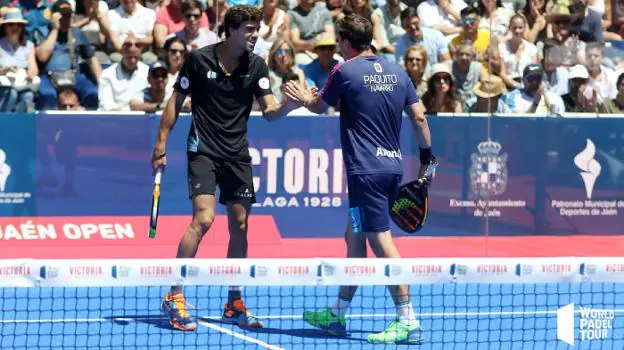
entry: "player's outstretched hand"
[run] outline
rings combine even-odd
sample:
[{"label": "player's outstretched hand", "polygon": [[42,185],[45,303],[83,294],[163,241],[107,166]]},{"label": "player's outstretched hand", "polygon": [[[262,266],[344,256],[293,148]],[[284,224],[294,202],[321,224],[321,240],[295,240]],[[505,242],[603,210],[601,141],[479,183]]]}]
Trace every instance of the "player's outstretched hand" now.
[{"label": "player's outstretched hand", "polygon": [[310,102],[314,99],[314,94],[312,90],[308,87],[306,82],[303,86],[299,83],[294,81],[290,81],[286,83],[284,89],[284,93],[291,99],[305,105]]}]

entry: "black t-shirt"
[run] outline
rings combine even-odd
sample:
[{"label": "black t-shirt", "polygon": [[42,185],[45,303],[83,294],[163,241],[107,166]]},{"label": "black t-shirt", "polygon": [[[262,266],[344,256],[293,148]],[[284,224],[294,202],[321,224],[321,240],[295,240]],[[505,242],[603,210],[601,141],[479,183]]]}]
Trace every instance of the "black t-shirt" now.
[{"label": "black t-shirt", "polygon": [[197,152],[220,159],[228,159],[249,161],[249,157],[247,134],[247,124],[252,107],[254,97],[261,97],[272,93],[270,85],[268,67],[262,58],[252,53],[246,54],[241,58],[238,66],[230,76],[226,76],[218,62],[216,48],[223,43],[219,43],[201,48],[190,53],[187,57],[179,73],[174,88],[178,91],[186,95],[190,94],[192,98],[192,123],[188,138],[188,151]]}]

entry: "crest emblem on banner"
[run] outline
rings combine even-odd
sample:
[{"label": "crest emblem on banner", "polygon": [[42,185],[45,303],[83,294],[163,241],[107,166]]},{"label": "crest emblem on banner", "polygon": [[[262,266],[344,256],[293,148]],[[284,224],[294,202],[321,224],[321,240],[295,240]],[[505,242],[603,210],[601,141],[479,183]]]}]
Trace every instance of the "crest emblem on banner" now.
[{"label": "crest emblem on banner", "polygon": [[500,154],[502,147],[499,142],[491,141],[480,142],[477,148],[479,152],[471,154],[472,167],[471,165],[470,175],[473,194],[480,196],[496,196],[504,193],[506,189],[508,176],[507,167],[507,153]]}]

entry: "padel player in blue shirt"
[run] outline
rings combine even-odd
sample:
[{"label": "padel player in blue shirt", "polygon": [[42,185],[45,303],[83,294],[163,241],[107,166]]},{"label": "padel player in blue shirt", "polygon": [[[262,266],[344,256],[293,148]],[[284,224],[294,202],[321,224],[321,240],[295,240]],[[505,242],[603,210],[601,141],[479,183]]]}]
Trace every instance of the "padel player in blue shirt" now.
[{"label": "padel player in blue shirt", "polygon": [[[366,257],[366,239],[378,258],[399,258],[400,255],[391,237],[389,211],[398,193],[402,177],[402,154],[400,150],[400,133],[403,111],[407,114],[412,123],[419,142],[422,175],[432,159],[430,131],[424,113],[424,109],[409,78],[402,68],[373,53],[370,46],[373,36],[372,23],[359,15],[349,15],[336,23],[338,43],[346,61],[333,69],[325,86],[317,96],[295,84],[286,84],[285,93],[313,112],[321,113],[340,102],[340,121],[342,149],[348,178],[349,200],[349,219],[346,232],[348,257],[358,258]],[[422,339],[420,324],[415,318],[407,285],[388,286],[395,303],[398,317],[383,332],[369,335],[367,340],[372,343],[420,343]],[[318,312],[305,311],[304,320],[311,325],[326,330],[333,335],[342,336],[346,334],[345,314],[358,286],[342,286],[334,306]]]}]

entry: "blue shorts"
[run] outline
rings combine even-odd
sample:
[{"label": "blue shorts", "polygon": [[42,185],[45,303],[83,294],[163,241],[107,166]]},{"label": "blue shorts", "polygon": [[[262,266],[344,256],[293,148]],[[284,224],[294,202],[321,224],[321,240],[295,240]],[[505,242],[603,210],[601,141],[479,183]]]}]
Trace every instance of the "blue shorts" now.
[{"label": "blue shorts", "polygon": [[374,233],[387,231],[390,227],[390,207],[397,197],[402,177],[401,175],[395,174],[367,174],[365,175],[352,175],[348,176],[349,215],[351,222],[351,226],[354,233]]}]

